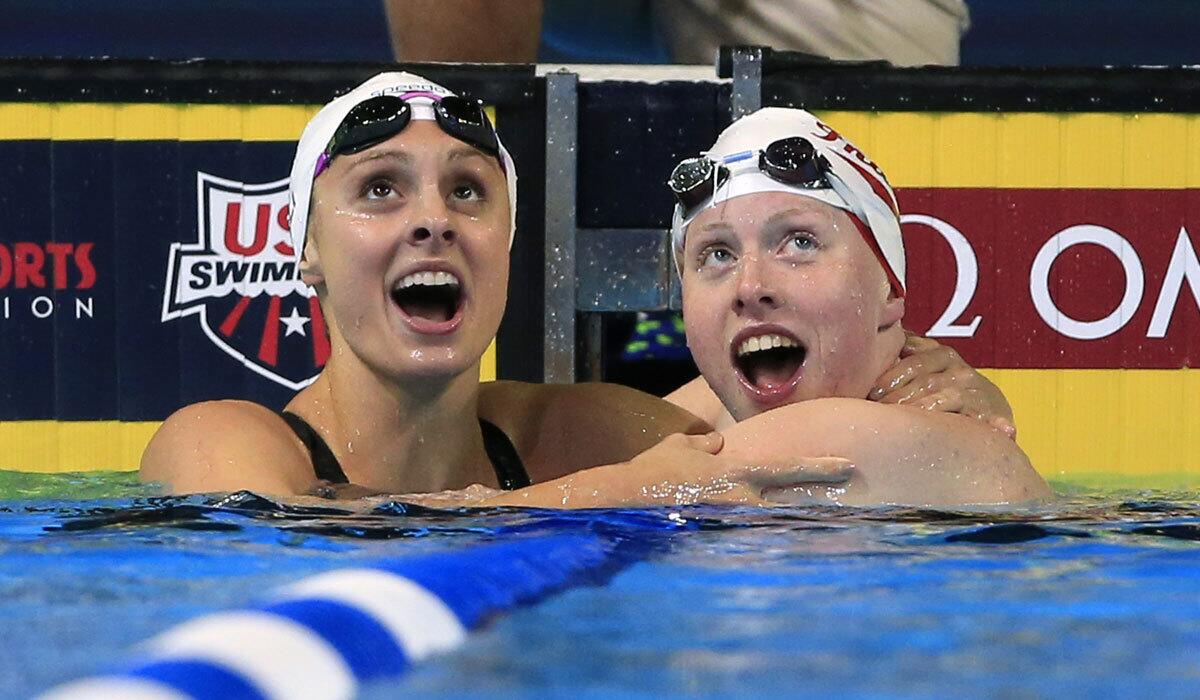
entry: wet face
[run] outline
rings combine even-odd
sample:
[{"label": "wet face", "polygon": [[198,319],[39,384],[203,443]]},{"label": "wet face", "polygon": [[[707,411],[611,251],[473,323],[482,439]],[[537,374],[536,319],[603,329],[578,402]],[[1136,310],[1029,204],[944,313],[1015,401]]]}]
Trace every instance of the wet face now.
[{"label": "wet face", "polygon": [[314,183],[309,243],[305,251],[305,279],[321,293],[335,356],[348,350],[376,372],[398,376],[450,377],[474,368],[497,331],[505,307],[508,271],[509,209],[505,177],[495,159],[441,131],[432,121],[414,121],[391,139],[359,153],[338,156]]},{"label": "wet face", "polygon": [[835,396],[865,398],[878,374],[894,360],[904,337],[898,322],[903,313],[903,300],[890,297],[886,274],[846,212],[816,200],[791,193],[760,193],[737,197],[703,211],[688,227],[682,263],[683,308],[689,346],[703,375],[737,421],[775,407],[807,399]]}]

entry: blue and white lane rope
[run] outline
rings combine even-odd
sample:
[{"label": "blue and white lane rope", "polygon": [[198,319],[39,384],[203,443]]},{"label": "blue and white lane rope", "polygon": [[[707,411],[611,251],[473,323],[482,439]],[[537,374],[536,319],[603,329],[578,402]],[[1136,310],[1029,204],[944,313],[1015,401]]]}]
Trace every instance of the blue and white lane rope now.
[{"label": "blue and white lane rope", "polygon": [[[638,559],[662,541],[659,535],[683,525],[681,521],[630,514],[588,523],[575,517],[539,521],[536,531],[559,523],[566,532],[525,537],[514,541],[378,563],[369,567],[340,569],[310,577],[274,592],[265,605],[207,615],[179,625],[144,644],[135,663],[114,672],[69,683],[41,695],[42,700],[84,700],[118,698],[130,700],[205,700],[209,698],[260,700],[352,699],[361,683],[402,674],[408,667],[436,653],[450,651],[464,642],[468,633],[498,613],[539,600],[572,585],[597,582]],[[527,528],[506,528],[514,534]]]}]

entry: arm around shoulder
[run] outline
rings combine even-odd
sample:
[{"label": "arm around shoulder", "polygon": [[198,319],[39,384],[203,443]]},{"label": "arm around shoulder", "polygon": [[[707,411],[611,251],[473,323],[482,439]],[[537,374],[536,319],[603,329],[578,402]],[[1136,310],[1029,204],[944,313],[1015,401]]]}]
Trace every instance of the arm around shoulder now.
[{"label": "arm around shoulder", "polygon": [[582,383],[561,387],[550,399],[542,418],[544,435],[550,439],[544,444],[563,461],[565,474],[587,467],[626,461],[658,444],[669,435],[680,433],[690,435],[705,434],[712,429],[707,423],[688,412],[660,398],[626,386],[608,383]]},{"label": "arm around shoulder", "polygon": [[166,493],[225,492],[245,489],[267,494],[279,495],[302,493],[313,481],[311,468],[298,442],[277,414],[262,406],[244,401],[209,401],[188,406],[171,415],[155,434],[142,455],[139,475],[142,481],[160,483]]},{"label": "arm around shoulder", "polygon": [[674,433],[703,434],[711,429],[703,420],[658,397],[618,384],[590,383],[556,385],[513,382],[496,382],[484,385],[480,395],[479,415],[495,423],[512,439],[534,482],[548,481],[586,468],[628,461]]}]

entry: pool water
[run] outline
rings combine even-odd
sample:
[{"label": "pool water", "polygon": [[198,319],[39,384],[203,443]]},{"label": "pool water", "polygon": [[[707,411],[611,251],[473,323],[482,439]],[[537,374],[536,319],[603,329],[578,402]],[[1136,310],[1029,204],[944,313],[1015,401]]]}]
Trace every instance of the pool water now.
[{"label": "pool water", "polygon": [[[1017,512],[790,508],[690,508],[673,511],[696,527],[670,535],[666,548],[614,574],[604,585],[580,585],[537,605],[501,616],[457,651],[420,665],[404,678],[367,687],[363,697],[876,697],[881,698],[1196,697],[1200,684],[1200,496],[1194,491],[1074,490],[1055,504]],[[366,513],[282,506],[246,493],[224,498],[150,498],[131,475],[35,476],[0,473],[0,617],[0,697],[27,697],[60,682],[112,668],[138,642],[196,615],[252,603],[270,589],[309,574],[381,558],[459,549],[492,539],[515,525],[557,527],[556,523],[606,520],[605,511],[561,515],[538,511],[446,512],[383,504]]]}]

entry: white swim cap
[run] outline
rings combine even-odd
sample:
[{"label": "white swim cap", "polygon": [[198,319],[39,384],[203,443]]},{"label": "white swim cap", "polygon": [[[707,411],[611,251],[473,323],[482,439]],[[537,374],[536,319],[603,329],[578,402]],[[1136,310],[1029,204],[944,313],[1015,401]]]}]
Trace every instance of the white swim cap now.
[{"label": "white swim cap", "polygon": [[[290,233],[294,247],[298,271],[306,241],[308,220],[313,184],[318,166],[335,132],[350,111],[359,104],[371,98],[386,95],[397,95],[413,106],[413,120],[435,120],[433,104],[444,97],[455,95],[451,91],[418,75],[405,72],[385,72],[375,76],[324,106],[305,127],[298,143],[290,177]],[[515,232],[517,193],[517,174],[512,157],[497,137],[501,162],[506,176],[510,213],[510,248]]]},{"label": "white swim cap", "polygon": [[[895,294],[903,297],[905,281],[905,256],[895,195],[882,170],[847,140],[807,111],[787,108],[763,108],[734,122],[721,133],[705,157],[717,162],[751,152],[754,157],[745,157],[729,164],[730,178],[716,189],[709,201],[685,216],[683,206],[676,203],[672,225],[672,246],[679,272],[687,226],[703,209],[742,195],[766,192],[788,192],[815,199],[849,212],[883,267]],[[801,187],[776,180],[759,170],[757,154],[775,141],[797,136],[804,137],[831,166],[825,175],[832,189]]]}]

